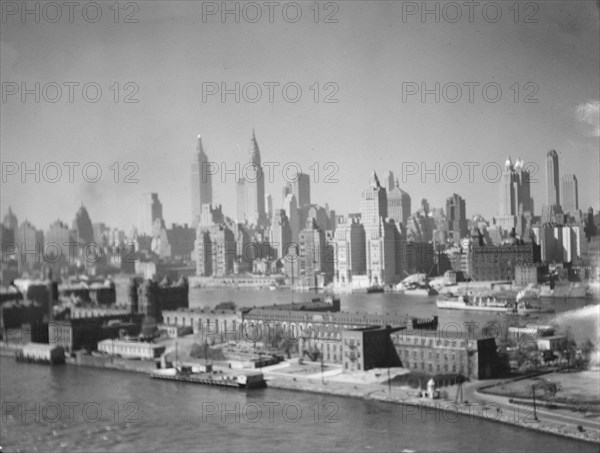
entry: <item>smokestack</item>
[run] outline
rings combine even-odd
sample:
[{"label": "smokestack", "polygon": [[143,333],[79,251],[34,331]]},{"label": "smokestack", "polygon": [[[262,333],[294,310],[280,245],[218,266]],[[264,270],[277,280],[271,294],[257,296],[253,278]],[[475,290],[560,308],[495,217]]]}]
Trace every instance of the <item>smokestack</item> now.
[{"label": "smokestack", "polygon": [[53,310],[54,304],[58,299],[58,282],[53,281],[52,270],[53,269],[49,269],[47,275],[47,279],[46,286],[47,284],[48,306],[48,320],[49,322],[53,321]]}]

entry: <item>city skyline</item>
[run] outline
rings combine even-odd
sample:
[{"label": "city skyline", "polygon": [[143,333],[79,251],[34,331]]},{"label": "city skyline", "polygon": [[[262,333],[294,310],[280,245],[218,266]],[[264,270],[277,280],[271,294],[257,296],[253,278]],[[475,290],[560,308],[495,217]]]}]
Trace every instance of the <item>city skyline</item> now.
[{"label": "city skyline", "polygon": [[[191,222],[185,219],[181,222],[163,217],[163,206],[161,194],[154,191],[140,195],[139,201],[141,205],[137,207],[138,212],[133,223],[128,226],[122,227],[121,224],[115,223],[108,219],[98,219],[92,214],[95,223],[101,222],[106,223],[109,227],[121,230],[128,234],[135,228],[139,234],[152,234],[152,225],[147,225],[145,221],[149,216],[145,209],[149,199],[150,205],[157,203],[161,206],[153,209],[152,218],[161,217],[164,221],[166,225],[188,225],[193,228],[198,224],[200,217],[201,209],[202,204],[209,204],[213,206],[223,206],[219,203],[206,202],[205,197],[212,197],[212,177],[211,173],[215,171],[219,172],[215,162],[209,158],[203,148],[201,136],[198,134],[196,152],[194,155],[194,160],[191,167],[192,182],[196,181],[201,184],[201,190],[197,192],[200,196],[195,195],[193,191],[190,195],[192,206],[191,217],[197,221]],[[482,215],[491,225],[494,218],[500,226],[503,226],[506,230],[508,223],[516,222],[516,220],[507,220],[506,217],[518,217],[520,197],[530,198],[530,184],[527,184],[525,191],[521,194],[522,189],[510,189],[510,192],[516,190],[515,195],[505,195],[503,187],[511,187],[513,183],[508,184],[508,178],[510,174],[510,181],[534,180],[534,175],[522,176],[523,171],[528,174],[526,168],[529,161],[517,160],[513,163],[509,155],[504,165],[505,169],[511,168],[509,172],[504,171],[503,176],[493,183],[488,183],[494,185],[496,191],[500,190],[500,204],[491,215],[487,216],[469,209],[469,197],[458,194],[463,200],[467,202],[466,215],[466,219],[472,219],[476,216]],[[243,213],[240,219],[240,209],[247,209],[242,207],[240,197],[241,193],[240,190],[244,185],[240,181],[234,182],[232,176],[244,174],[244,165],[249,164],[254,168],[261,168],[257,182],[269,183],[269,173],[266,173],[260,163],[261,157],[253,130],[249,152],[250,158],[250,162],[242,162],[237,172],[231,172],[232,168],[229,169],[230,173],[225,177],[232,181],[226,183],[232,192],[237,194],[236,199],[236,207],[232,210],[224,209],[222,214],[244,224],[246,220]],[[309,200],[315,195],[311,193],[310,175],[302,172],[301,174],[284,178],[281,186],[282,198],[286,195],[294,195],[297,204],[298,200],[295,194],[299,191],[303,194],[304,198]],[[408,206],[411,207],[411,198],[413,201],[413,211],[405,215],[405,219],[417,211],[422,199],[427,199],[430,206],[441,208],[446,215],[451,215],[446,212],[447,199],[457,193],[449,193],[442,196],[443,200],[437,205],[425,197],[421,197],[417,194],[411,194],[403,190],[399,178],[395,178],[394,196],[408,195]],[[593,205],[587,206],[579,206],[578,185],[577,175],[559,173],[557,167],[557,179],[558,185],[555,189],[561,200],[563,196],[560,188],[570,177],[574,178],[574,189],[577,193],[572,197],[576,198],[579,209],[583,212],[587,211],[587,207],[593,207]],[[264,193],[262,205],[262,225],[268,225],[266,214],[266,196],[272,196],[272,194],[260,188],[253,192],[258,201],[261,189]],[[524,204],[525,211],[533,208],[534,215],[538,216],[542,215],[542,209],[548,205],[544,203],[535,204],[535,199],[531,196],[531,201]],[[336,211],[345,216],[356,213],[360,211],[360,194],[354,200],[355,208],[346,212]],[[26,214],[21,214],[24,216],[20,218],[20,223],[26,220],[30,222],[38,230],[45,230],[48,226],[39,226]],[[549,194],[551,190],[549,181],[537,180],[539,184],[544,185],[546,194]],[[274,200],[274,210],[281,209],[285,209],[286,202],[283,198],[280,205]],[[15,206],[7,204],[5,213],[0,213],[1,216],[8,215],[9,211],[15,212]],[[386,190],[386,200],[390,196],[389,184],[385,185],[380,187]],[[379,185],[376,170],[370,170],[372,182],[374,177]],[[390,169],[386,175],[385,180],[387,184],[390,176],[394,177],[394,172]],[[316,203],[321,206],[327,204],[333,209],[337,208],[326,200],[321,203]],[[59,215],[54,215],[53,219],[48,222],[50,226],[54,220],[62,220]],[[398,223],[397,216],[390,213],[388,217],[392,218]],[[205,202],[200,203],[198,211],[194,208],[202,198]],[[244,198],[247,202],[247,189],[243,188]],[[551,149],[546,155],[546,163],[552,151],[557,152]],[[552,159],[558,165],[559,159],[558,155]],[[88,211],[93,210],[87,205],[85,205]],[[299,225],[300,230],[304,228],[304,225]],[[265,161],[272,166],[272,161]],[[198,169],[205,168],[205,173]],[[155,209],[161,214],[154,214]],[[424,175],[425,179],[432,175]],[[257,211],[261,204],[257,203]],[[398,194],[396,194],[396,189],[399,189]],[[258,152],[258,160],[255,159]],[[413,171],[412,167],[409,167],[411,172]],[[519,187],[523,184],[519,181]],[[194,161],[199,159],[198,164]],[[78,205],[84,206],[83,202]],[[272,167],[268,171],[272,171]]]},{"label": "city skyline", "polygon": [[0,341],[3,416],[1,450],[112,451],[436,451],[464,453],[486,451],[597,451],[600,439],[600,0],[422,1],[357,0],[263,1],[156,0],[95,2],[0,0],[0,199]]}]

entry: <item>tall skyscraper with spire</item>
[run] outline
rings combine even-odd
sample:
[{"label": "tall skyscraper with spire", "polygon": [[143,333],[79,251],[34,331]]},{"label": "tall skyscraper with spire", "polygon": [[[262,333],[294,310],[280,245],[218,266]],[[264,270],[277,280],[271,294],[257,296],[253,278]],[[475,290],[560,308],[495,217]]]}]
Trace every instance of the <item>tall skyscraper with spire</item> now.
[{"label": "tall skyscraper with spire", "polygon": [[264,176],[261,163],[261,157],[259,147],[253,130],[249,151],[249,163],[252,164],[244,169],[244,178],[238,182],[238,222],[248,222],[248,224],[258,226],[265,226],[267,223],[265,208],[265,185]]},{"label": "tall skyscraper with spire", "polygon": [[212,176],[209,170],[209,163],[208,158],[203,148],[202,140],[200,135],[198,135],[196,152],[191,164],[191,189],[192,211],[192,225],[195,229],[199,222],[203,204],[212,204]]},{"label": "tall skyscraper with spire", "polygon": [[555,150],[551,150],[547,153],[546,162],[547,190],[547,205],[550,207],[560,205],[559,173],[558,153]]}]

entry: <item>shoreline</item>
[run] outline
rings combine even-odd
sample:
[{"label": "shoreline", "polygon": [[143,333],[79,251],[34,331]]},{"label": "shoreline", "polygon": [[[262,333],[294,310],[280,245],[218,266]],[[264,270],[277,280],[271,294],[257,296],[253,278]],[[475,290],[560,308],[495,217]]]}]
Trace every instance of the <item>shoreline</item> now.
[{"label": "shoreline", "polygon": [[[578,432],[566,431],[559,426],[546,422],[527,423],[524,419],[510,417],[514,414],[503,414],[502,410],[491,417],[487,414],[487,410],[478,403],[465,405],[457,404],[450,400],[421,398],[410,395],[406,390],[397,388],[389,395],[387,386],[383,384],[357,384],[345,382],[337,382],[329,379],[327,385],[320,382],[314,383],[311,379],[301,378],[297,379],[275,375],[267,371],[263,372],[268,388],[291,391],[347,397],[413,407],[428,408],[436,412],[441,410],[445,414],[452,413],[453,421],[458,417],[476,417],[485,421],[501,423],[523,429],[535,431],[589,443],[600,444],[600,434],[595,432]],[[154,369],[155,362],[137,360],[133,361],[125,359],[101,360],[97,357],[88,356],[83,360],[80,356],[67,359],[65,366],[77,366],[107,370],[132,372],[149,376],[150,369]],[[0,345],[0,356],[15,358],[15,351],[19,349]],[[435,413],[436,419],[439,414]]]},{"label": "shoreline", "polygon": [[337,382],[330,381],[330,384],[336,384],[336,387],[324,388],[321,383],[317,386],[287,379],[277,378],[267,380],[267,388],[274,388],[286,390],[358,398],[367,401],[377,401],[392,404],[433,409],[435,411],[444,411],[444,413],[453,413],[453,416],[468,417],[473,416],[491,422],[497,422],[523,429],[541,432],[594,444],[600,443],[600,434],[587,431],[583,433],[566,431],[561,431],[560,428],[544,422],[527,423],[523,420],[516,420],[509,415],[501,414],[497,417],[491,417],[484,413],[484,408],[480,406],[479,411],[470,409],[480,404],[460,405],[449,400],[420,398],[412,396],[407,396],[404,390],[404,399],[399,395],[399,391],[390,395],[386,387],[365,393],[361,393],[360,384],[356,384],[353,389],[344,388]]}]

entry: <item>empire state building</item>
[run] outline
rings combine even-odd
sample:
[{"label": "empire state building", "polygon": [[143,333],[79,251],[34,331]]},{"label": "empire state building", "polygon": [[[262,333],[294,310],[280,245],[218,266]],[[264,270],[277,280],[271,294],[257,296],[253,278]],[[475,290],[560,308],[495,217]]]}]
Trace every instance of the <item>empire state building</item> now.
[{"label": "empire state building", "polygon": [[212,204],[212,177],[208,168],[209,164],[208,158],[203,148],[201,137],[199,134],[197,140],[197,146],[195,155],[191,164],[191,189],[192,211],[192,225],[195,229],[199,222],[203,204]]}]

